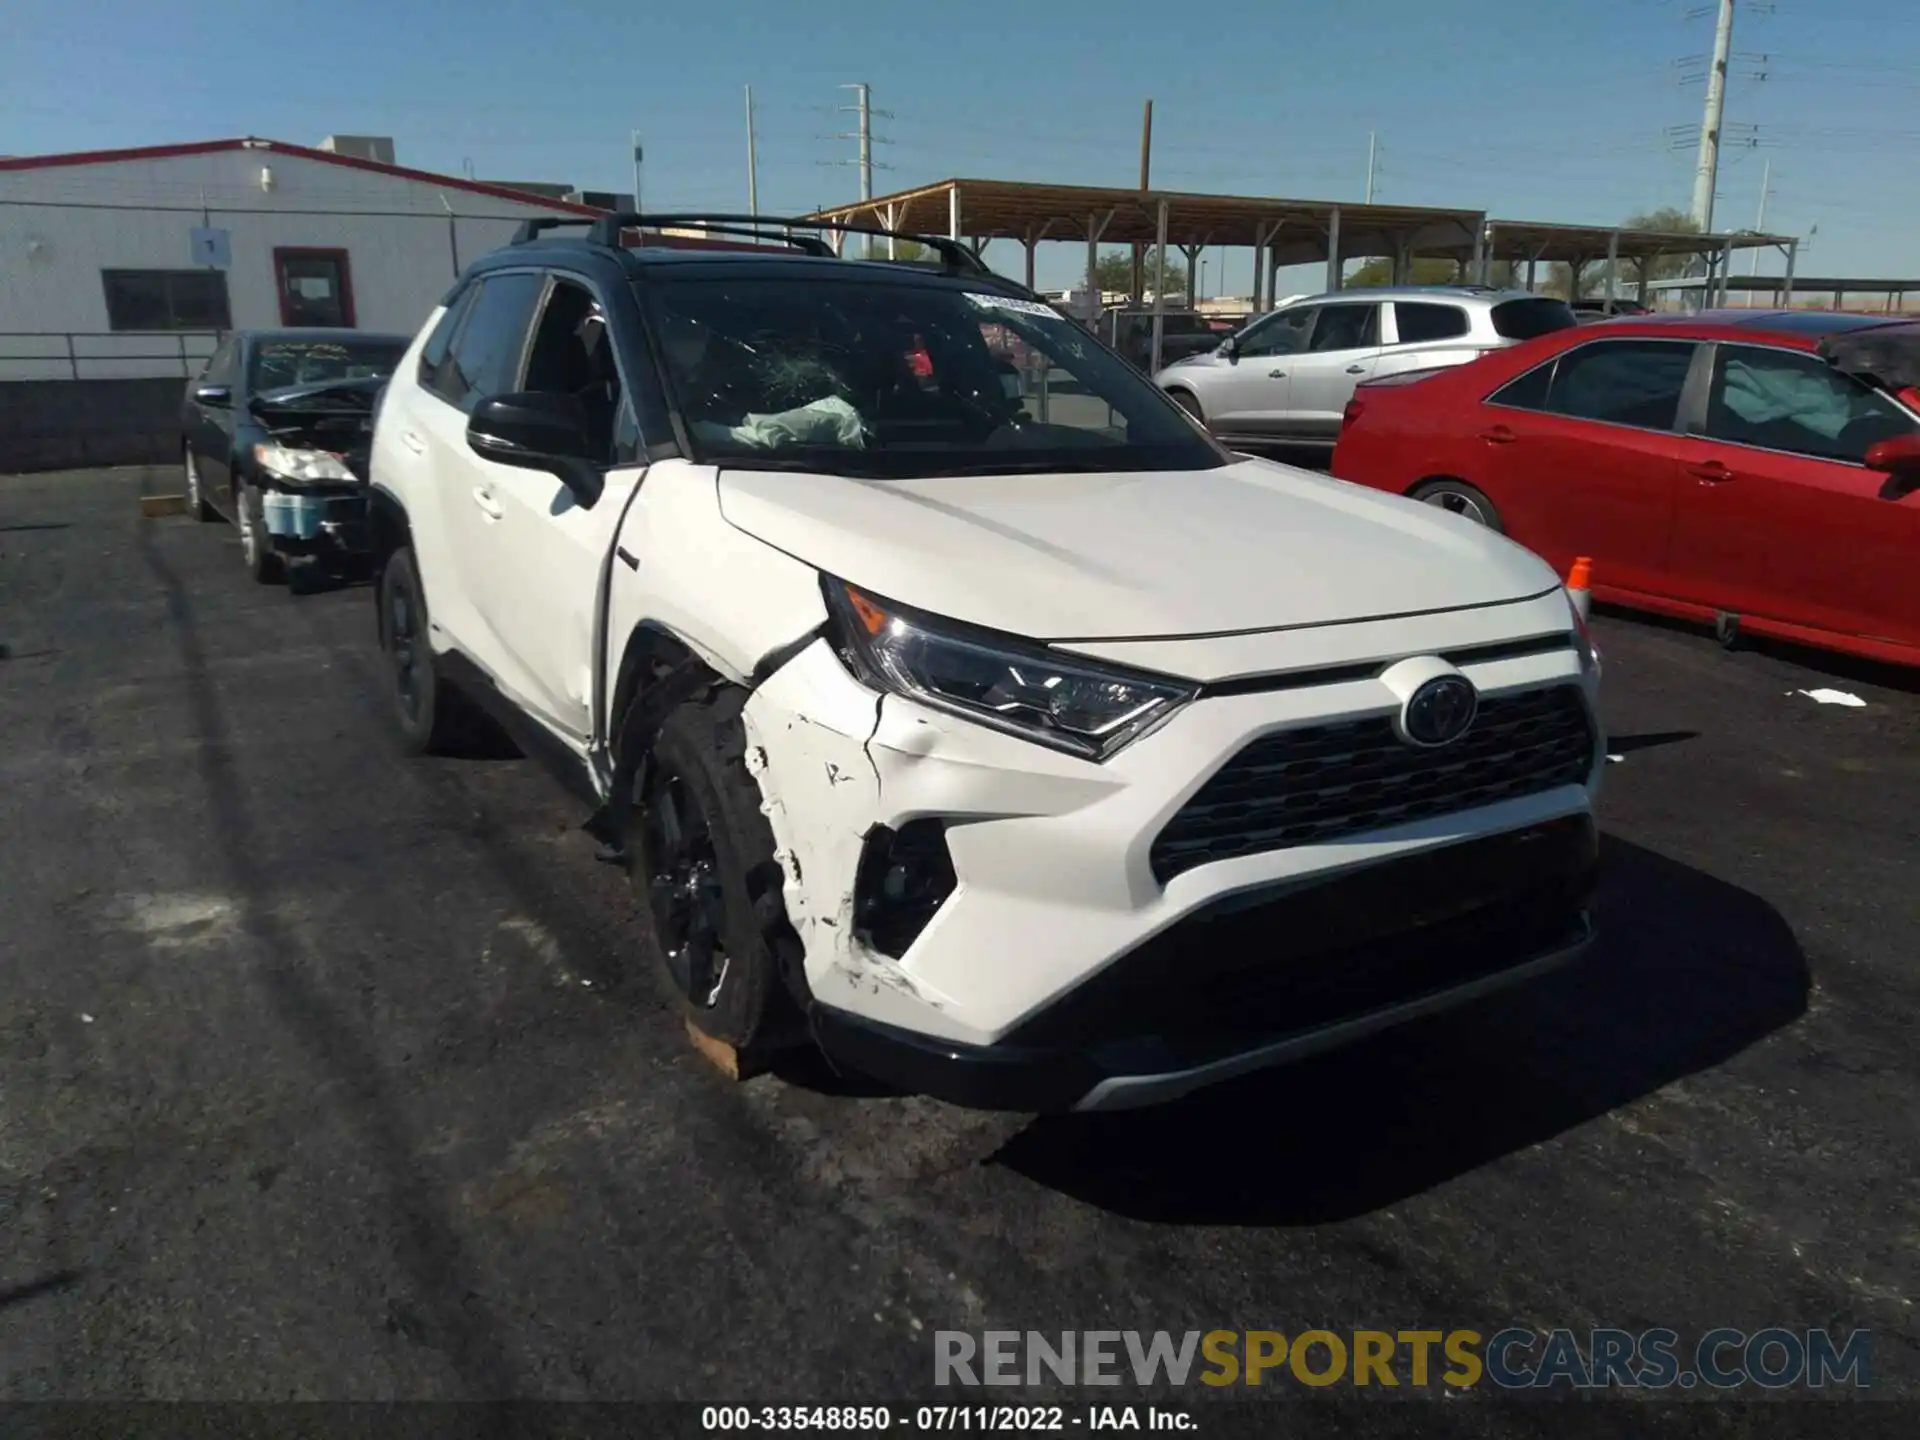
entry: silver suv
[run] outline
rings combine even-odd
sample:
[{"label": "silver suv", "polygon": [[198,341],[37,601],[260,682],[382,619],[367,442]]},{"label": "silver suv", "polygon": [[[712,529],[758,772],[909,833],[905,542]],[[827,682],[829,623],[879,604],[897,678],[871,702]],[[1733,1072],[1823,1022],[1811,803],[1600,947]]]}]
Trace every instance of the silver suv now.
[{"label": "silver suv", "polygon": [[1334,444],[1345,408],[1359,382],[1402,372],[1464,364],[1488,352],[1579,323],[1567,302],[1526,292],[1477,287],[1415,286],[1337,292],[1295,300],[1255,320],[1208,353],[1178,360],[1157,373],[1156,382],[1221,440],[1244,443]]}]

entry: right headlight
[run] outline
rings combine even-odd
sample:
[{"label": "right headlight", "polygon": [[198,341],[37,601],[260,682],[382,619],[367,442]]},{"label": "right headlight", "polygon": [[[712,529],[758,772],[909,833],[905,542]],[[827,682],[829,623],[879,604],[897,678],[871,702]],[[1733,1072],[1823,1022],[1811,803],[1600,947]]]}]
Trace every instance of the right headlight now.
[{"label": "right headlight", "polygon": [[1032,644],[915,613],[826,575],[821,582],[833,623],[833,644],[852,674],[874,689],[897,694],[1040,744],[1098,762],[1108,758],[1167,719],[1196,694],[1197,685],[1072,659]]}]

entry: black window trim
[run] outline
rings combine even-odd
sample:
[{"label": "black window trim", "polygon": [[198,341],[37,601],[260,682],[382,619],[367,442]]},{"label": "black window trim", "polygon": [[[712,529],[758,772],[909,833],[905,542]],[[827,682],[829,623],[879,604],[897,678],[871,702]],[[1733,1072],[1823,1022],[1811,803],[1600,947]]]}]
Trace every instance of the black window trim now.
[{"label": "black window trim", "polygon": [[[1666,434],[1682,439],[1690,436],[1687,426],[1696,413],[1704,414],[1705,396],[1704,386],[1711,382],[1711,343],[1696,338],[1647,335],[1596,336],[1571,344],[1546,360],[1506,380],[1480,403],[1489,407],[1525,414],[1648,434]],[[1551,410],[1503,403],[1499,397],[1542,369],[1556,369],[1568,356],[1590,347],[1642,343],[1691,346],[1694,351],[1682,387],[1673,424],[1669,427],[1644,426],[1584,416],[1569,416]],[[1550,396],[1555,376],[1549,376],[1548,391]]]},{"label": "black window trim", "polygon": [[[1764,454],[1776,454],[1803,461],[1839,465],[1855,471],[1873,473],[1864,463],[1830,456],[1813,455],[1800,451],[1760,445],[1708,434],[1705,425],[1713,378],[1721,348],[1768,350],[1819,362],[1819,355],[1813,351],[1766,342],[1713,340],[1699,342],[1703,357],[1696,357],[1696,370],[1702,372],[1697,395],[1683,394],[1681,414],[1683,428],[1679,432],[1684,438]],[[1908,416],[1920,431],[1920,417],[1893,397],[1874,391],[1898,411]],[[1689,374],[1690,392],[1695,377]],[[1848,376],[1850,383],[1861,383]]]}]

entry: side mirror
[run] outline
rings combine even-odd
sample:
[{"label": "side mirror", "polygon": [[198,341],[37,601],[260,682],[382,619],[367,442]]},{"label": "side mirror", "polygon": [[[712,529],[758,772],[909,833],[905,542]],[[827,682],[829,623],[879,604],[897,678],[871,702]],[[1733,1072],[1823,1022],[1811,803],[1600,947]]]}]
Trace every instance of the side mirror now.
[{"label": "side mirror", "polygon": [[229,386],[217,384],[203,384],[195,387],[194,396],[197,403],[218,408],[226,408],[231,406],[232,400],[231,390]]},{"label": "side mirror", "polygon": [[1920,479],[1920,433],[1910,433],[1877,442],[1868,448],[1863,458],[1868,469],[1898,476],[1904,479]]},{"label": "side mirror", "polygon": [[1220,341],[1214,352],[1230,362],[1236,360],[1238,355],[1238,347],[1234,336],[1228,335]]},{"label": "side mirror", "polygon": [[467,425],[468,446],[477,454],[498,464],[551,474],[560,479],[583,508],[592,508],[604,490],[603,460],[593,454],[586,412],[576,396],[528,392],[495,395],[478,403]]}]

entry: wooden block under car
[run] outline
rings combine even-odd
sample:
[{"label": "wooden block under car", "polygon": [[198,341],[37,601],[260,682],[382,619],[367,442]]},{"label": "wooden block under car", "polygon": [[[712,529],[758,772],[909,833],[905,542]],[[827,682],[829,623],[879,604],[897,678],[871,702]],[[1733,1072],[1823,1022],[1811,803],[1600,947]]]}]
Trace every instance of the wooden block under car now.
[{"label": "wooden block under car", "polygon": [[702,1032],[689,1017],[686,1022],[687,1033],[696,1051],[730,1080],[739,1081],[750,1079],[762,1073],[766,1067],[761,1057],[744,1053],[729,1043],[715,1038]]},{"label": "wooden block under car", "polygon": [[184,494],[143,496],[140,503],[143,514],[150,518],[185,514],[187,509],[187,498]]}]

